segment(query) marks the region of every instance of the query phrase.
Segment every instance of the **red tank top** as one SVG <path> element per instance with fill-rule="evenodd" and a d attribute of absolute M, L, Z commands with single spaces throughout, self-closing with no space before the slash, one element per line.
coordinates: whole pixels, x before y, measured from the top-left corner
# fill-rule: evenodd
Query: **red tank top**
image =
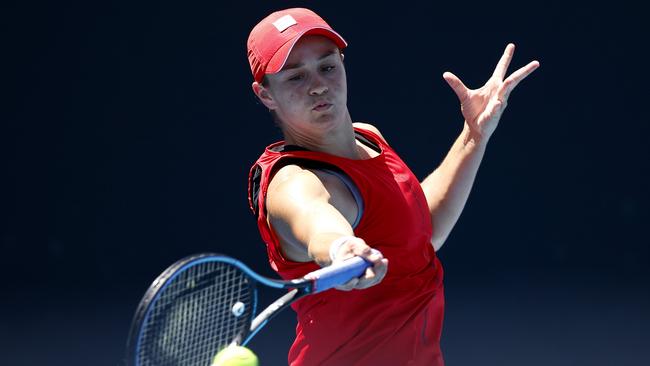
<path fill-rule="evenodd" d="M 284 258 L 278 240 L 266 221 L 265 200 L 268 186 L 274 173 L 283 165 L 317 162 L 333 165 L 349 176 L 360 192 L 364 205 L 363 216 L 354 230 L 355 236 L 362 238 L 368 245 L 381 251 L 389 261 L 388 273 L 381 283 L 368 289 L 348 291 L 330 290 L 301 299 L 292 305 L 297 314 L 296 338 L 289 353 L 289 365 L 443 365 L 440 344 L 444 303 L 442 279 L 443 269 L 430 242 L 432 231 L 430 215 L 424 194 L 418 180 L 406 165 L 380 137 L 369 131 L 355 128 L 355 132 L 375 144 L 382 150 L 377 157 L 363 160 L 354 160 L 319 152 L 303 151 L 280 152 L 283 142 L 270 145 L 254 165 L 249 176 L 249 203 L 257 218 L 259 231 L 266 244 L 270 265 L 284 279 L 298 278 L 320 267 L 314 262 L 295 262 Z"/>

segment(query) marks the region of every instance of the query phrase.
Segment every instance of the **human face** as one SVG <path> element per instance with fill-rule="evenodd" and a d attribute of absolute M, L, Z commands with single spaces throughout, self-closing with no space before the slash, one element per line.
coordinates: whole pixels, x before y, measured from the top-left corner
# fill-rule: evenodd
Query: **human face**
<path fill-rule="evenodd" d="M 282 128 L 287 132 L 294 130 L 299 133 L 307 133 L 306 129 L 327 129 L 343 122 L 348 115 L 346 106 L 347 96 L 346 76 L 340 52 L 335 43 L 323 36 L 305 36 L 298 41 L 291 52 L 281 72 L 267 75 L 267 82 L 265 86 L 258 86 L 256 93 L 262 102 L 270 109 L 274 111 L 282 122 Z"/>

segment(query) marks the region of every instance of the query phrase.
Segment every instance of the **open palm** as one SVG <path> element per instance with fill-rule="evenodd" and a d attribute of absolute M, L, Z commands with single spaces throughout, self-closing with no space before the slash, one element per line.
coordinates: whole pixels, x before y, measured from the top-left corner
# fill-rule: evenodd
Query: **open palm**
<path fill-rule="evenodd" d="M 463 116 L 470 130 L 474 135 L 483 139 L 489 139 L 496 128 L 503 112 L 506 108 L 509 95 L 516 86 L 539 66 L 539 61 L 533 61 L 513 73 L 504 80 L 507 70 L 514 53 L 515 44 L 508 44 L 490 79 L 480 89 L 468 89 L 459 78 L 450 72 L 443 73 L 443 77 L 453 90 L 459 99 Z"/>

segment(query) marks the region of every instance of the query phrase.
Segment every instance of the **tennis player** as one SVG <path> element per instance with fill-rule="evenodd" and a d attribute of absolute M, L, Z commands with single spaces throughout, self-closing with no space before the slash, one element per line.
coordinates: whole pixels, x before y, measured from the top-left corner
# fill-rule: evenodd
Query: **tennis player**
<path fill-rule="evenodd" d="M 253 28 L 248 39 L 248 57 L 254 80 L 252 89 L 263 105 L 268 108 L 283 134 L 284 140 L 270 145 L 252 167 L 249 182 L 250 207 L 257 216 L 259 230 L 266 244 L 270 265 L 285 279 L 300 277 L 308 272 L 355 255 L 364 257 L 374 264 L 362 277 L 339 288 L 346 291 L 331 290 L 299 300 L 293 307 L 297 314 L 296 337 L 288 356 L 289 365 L 444 365 L 440 344 L 444 307 L 443 270 L 436 254 L 447 238 L 465 205 L 490 137 L 496 128 L 512 89 L 540 65 L 534 61 L 505 78 L 515 45 L 508 45 L 491 78 L 481 89 L 470 90 L 452 73 L 444 73 L 444 78 L 459 98 L 464 122 L 462 131 L 440 166 L 420 183 L 374 125 L 353 122 L 347 107 L 347 85 L 343 51 L 347 42 L 313 11 L 295 8 L 271 13 Z M 395 121 L 407 125 L 409 121 Z"/>

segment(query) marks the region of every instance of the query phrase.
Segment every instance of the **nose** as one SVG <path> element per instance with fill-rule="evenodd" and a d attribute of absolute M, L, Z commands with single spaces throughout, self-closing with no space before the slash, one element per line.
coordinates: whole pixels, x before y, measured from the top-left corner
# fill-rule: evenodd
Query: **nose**
<path fill-rule="evenodd" d="M 320 76 L 313 76 L 313 81 L 310 87 L 309 92 L 310 95 L 315 96 L 326 94 L 328 92 L 328 88 L 326 84 L 325 84 Z"/>

